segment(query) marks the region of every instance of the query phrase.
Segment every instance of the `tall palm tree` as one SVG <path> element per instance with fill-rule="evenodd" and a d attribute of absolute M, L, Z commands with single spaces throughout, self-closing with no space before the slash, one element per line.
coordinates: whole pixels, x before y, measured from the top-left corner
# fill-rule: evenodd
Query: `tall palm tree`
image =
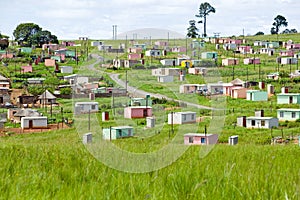
<path fill-rule="evenodd" d="M 197 22 L 199 23 L 203 23 L 204 27 L 204 32 L 203 36 L 205 37 L 207 36 L 206 31 L 206 19 L 209 14 L 210 13 L 214 13 L 216 12 L 215 8 L 210 5 L 209 3 L 205 2 L 206 3 L 201 3 L 199 9 L 199 14 L 194 16 L 201 18 L 202 18 L 204 19 Z"/>

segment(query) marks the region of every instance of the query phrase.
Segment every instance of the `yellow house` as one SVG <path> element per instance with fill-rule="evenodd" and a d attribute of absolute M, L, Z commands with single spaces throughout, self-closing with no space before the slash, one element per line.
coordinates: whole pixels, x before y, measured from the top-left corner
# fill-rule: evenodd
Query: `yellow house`
<path fill-rule="evenodd" d="M 183 60 L 185 61 L 181 61 L 181 67 L 188 68 L 192 67 L 192 61 L 190 60 Z"/>

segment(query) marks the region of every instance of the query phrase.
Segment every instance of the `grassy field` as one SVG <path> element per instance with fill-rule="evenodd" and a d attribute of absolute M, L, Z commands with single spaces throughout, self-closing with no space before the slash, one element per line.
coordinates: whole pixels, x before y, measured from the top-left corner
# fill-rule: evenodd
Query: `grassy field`
<path fill-rule="evenodd" d="M 216 145 L 209 155 L 203 158 L 198 157 L 202 147 L 195 146 L 188 149 L 182 157 L 168 167 L 150 173 L 134 174 L 122 172 L 107 167 L 94 158 L 83 145 L 75 131 L 71 130 L 20 136 L 0 138 L 0 158 L 1 162 L 0 173 L 1 177 L 0 181 L 1 199 L 296 199 L 300 199 L 299 186 L 300 182 L 299 175 L 300 164 L 297 160 L 297 156 L 300 152 L 299 147 L 295 145 L 280 146 L 244 145 L 231 146 L 223 145 Z"/>

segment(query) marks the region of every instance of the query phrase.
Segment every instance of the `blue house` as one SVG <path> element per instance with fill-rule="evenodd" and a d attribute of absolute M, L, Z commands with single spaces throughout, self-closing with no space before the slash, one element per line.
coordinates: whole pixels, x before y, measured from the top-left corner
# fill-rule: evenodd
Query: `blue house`
<path fill-rule="evenodd" d="M 278 109 L 277 112 L 277 116 L 280 121 L 297 121 L 295 120 L 300 119 L 300 109 L 292 109 L 288 108 L 284 108 L 282 109 Z"/>
<path fill-rule="evenodd" d="M 268 101 L 268 93 L 264 91 L 254 90 L 248 90 L 246 93 L 246 99 L 252 101 Z"/>
<path fill-rule="evenodd" d="M 277 104 L 300 104 L 300 94 L 298 93 L 282 93 L 277 95 Z"/>

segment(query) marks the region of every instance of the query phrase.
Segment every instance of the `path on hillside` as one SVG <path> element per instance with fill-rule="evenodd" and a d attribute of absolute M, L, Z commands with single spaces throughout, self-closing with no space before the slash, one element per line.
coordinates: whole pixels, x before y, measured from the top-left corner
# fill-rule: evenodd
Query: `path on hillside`
<path fill-rule="evenodd" d="M 128 85 L 127 83 L 127 91 L 136 95 L 136 96 L 145 97 L 146 95 L 150 95 L 153 97 L 162 99 L 163 98 L 167 100 L 172 101 L 173 100 L 177 102 L 186 104 L 186 105 L 194 107 L 201 109 L 205 109 L 214 110 L 214 108 L 189 102 L 180 100 L 175 100 L 164 95 L 160 94 L 156 94 L 144 91 Z M 113 80 L 119 85 L 122 87 L 126 88 L 126 84 L 123 80 L 119 79 L 119 74 L 106 73 L 110 76 L 110 78 Z M 91 54 L 91 57 L 96 59 L 97 61 L 94 63 L 87 66 L 87 68 L 91 70 L 95 70 L 95 65 L 98 64 L 103 61 L 103 57 L 100 56 L 96 54 Z"/>

